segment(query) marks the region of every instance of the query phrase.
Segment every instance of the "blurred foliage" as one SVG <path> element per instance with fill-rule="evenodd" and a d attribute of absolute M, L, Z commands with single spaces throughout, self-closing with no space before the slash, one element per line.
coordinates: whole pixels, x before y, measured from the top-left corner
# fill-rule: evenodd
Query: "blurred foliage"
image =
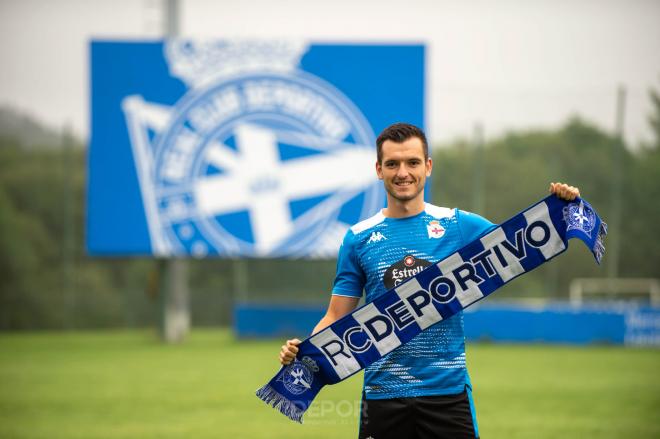
<path fill-rule="evenodd" d="M 86 253 L 84 244 L 86 151 L 82 144 L 65 136 L 53 135 L 51 141 L 43 145 L 28 144 L 14 133 L 0 133 L 0 329 L 47 328 L 70 328 L 156 325 L 160 314 L 158 301 L 159 281 L 158 261 L 150 258 L 91 258 Z M 479 150 L 465 140 L 435 148 L 432 192 L 435 204 L 475 211 L 495 222 L 501 222 L 545 195 L 550 181 L 561 181 L 576 185 L 606 221 L 612 208 L 613 183 L 610 178 L 616 165 L 622 167 L 624 195 L 622 225 L 625 235 L 621 240 L 620 275 L 624 277 L 660 277 L 660 246 L 656 242 L 660 228 L 660 97 L 657 92 L 650 92 L 654 110 L 649 119 L 655 138 L 653 143 L 638 146 L 633 154 L 611 135 L 576 117 L 559 129 L 516 132 L 486 142 L 481 153 L 481 166 L 477 166 Z M 229 324 L 233 304 L 236 300 L 328 302 L 334 272 L 335 261 L 248 260 L 244 261 L 210 259 L 190 261 L 190 277 L 192 317 L 195 325 Z M 568 282 L 575 277 L 604 277 L 606 268 L 596 266 L 584 246 L 573 244 L 568 253 L 511 284 L 492 298 L 499 300 L 515 297 L 566 297 Z M 612 160 L 616 148 L 620 149 L 618 164 Z M 475 209 L 480 193 L 484 209 Z M 241 270 L 248 273 L 246 278 L 240 279 Z M 475 174 L 480 168 L 483 175 L 479 179 Z"/>
<path fill-rule="evenodd" d="M 660 277 L 660 247 L 653 237 L 660 235 L 660 205 L 657 201 L 660 194 L 660 149 L 657 144 L 642 146 L 633 154 L 614 137 L 578 118 L 574 118 L 557 131 L 533 131 L 513 133 L 486 143 L 481 151 L 484 171 L 482 187 L 475 187 L 474 165 L 480 150 L 467 142 L 461 142 L 436 150 L 434 166 L 433 192 L 439 204 L 471 210 L 478 191 L 482 191 L 486 206 L 480 214 L 498 224 L 548 193 L 549 182 L 565 182 L 578 187 L 606 222 L 612 209 L 613 182 L 610 178 L 615 166 L 622 166 L 623 202 L 622 234 L 619 272 L 621 277 Z M 577 277 L 603 277 L 607 276 L 605 263 L 600 267 L 595 264 L 584 246 L 573 243 L 567 253 L 507 286 L 497 297 L 501 299 L 517 296 L 539 296 L 566 297 L 570 280 Z M 617 148 L 621 159 L 617 164 L 613 159 Z M 660 116 L 660 105 L 656 109 Z"/>

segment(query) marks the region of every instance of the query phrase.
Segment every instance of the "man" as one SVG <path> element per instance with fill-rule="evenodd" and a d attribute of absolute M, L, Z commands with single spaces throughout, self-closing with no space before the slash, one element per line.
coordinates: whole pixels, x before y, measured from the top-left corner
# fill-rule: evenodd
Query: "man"
<path fill-rule="evenodd" d="M 315 334 L 355 309 L 364 289 L 368 303 L 418 272 L 449 255 L 489 230 L 494 224 L 477 215 L 455 209 L 439 207 L 424 202 L 424 185 L 432 170 L 432 161 L 428 154 L 427 140 L 422 130 L 412 125 L 397 123 L 386 128 L 378 137 L 376 171 L 387 192 L 387 207 L 374 216 L 351 227 L 346 234 L 338 256 L 337 272 L 327 312 L 314 329 Z M 471 394 L 471 386 L 465 363 L 463 315 L 459 314 L 428 328 L 416 337 L 366 368 L 364 376 L 363 405 L 360 423 L 360 438 L 384 439 L 469 438 L 479 437 Z M 560 183 L 551 183 L 549 191 L 567 200 L 572 200 L 580 194 L 577 188 Z M 294 359 L 300 339 L 286 341 L 280 352 L 280 364 L 287 365 Z"/>

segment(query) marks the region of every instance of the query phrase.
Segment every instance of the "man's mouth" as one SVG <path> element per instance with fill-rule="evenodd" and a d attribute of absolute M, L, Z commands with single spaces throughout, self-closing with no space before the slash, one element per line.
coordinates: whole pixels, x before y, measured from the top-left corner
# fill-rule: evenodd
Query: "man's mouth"
<path fill-rule="evenodd" d="M 403 187 L 408 186 L 413 184 L 413 182 L 411 181 L 400 181 L 393 183 L 397 186 L 401 186 Z"/>

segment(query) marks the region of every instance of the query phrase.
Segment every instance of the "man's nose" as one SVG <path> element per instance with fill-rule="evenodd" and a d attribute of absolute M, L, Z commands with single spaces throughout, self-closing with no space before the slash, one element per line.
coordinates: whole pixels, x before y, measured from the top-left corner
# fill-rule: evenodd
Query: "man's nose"
<path fill-rule="evenodd" d="M 406 164 L 401 163 L 403 164 L 400 164 L 397 170 L 397 177 L 402 178 L 403 178 L 407 177 L 409 173 Z"/>

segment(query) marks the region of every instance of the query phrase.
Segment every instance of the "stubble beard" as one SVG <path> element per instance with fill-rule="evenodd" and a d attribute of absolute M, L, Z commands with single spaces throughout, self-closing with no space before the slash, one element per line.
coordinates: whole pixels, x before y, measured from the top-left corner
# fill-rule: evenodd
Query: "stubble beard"
<path fill-rule="evenodd" d="M 418 197 L 424 188 L 424 185 L 419 185 L 417 191 L 409 195 L 401 195 L 397 194 L 395 188 L 395 184 L 393 183 L 390 185 L 386 185 L 385 188 L 388 194 L 394 199 L 398 201 L 405 202 L 413 200 Z"/>

